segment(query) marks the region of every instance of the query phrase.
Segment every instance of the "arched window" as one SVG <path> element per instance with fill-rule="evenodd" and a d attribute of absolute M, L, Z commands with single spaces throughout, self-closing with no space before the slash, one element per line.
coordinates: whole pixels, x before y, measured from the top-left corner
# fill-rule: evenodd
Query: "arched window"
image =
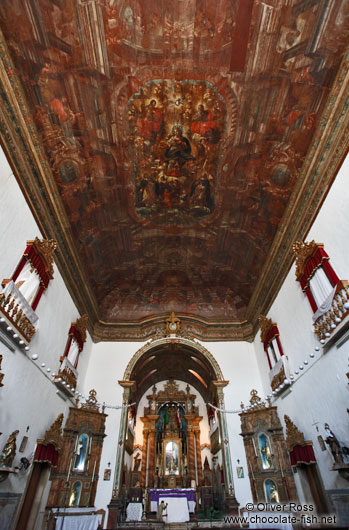
<path fill-rule="evenodd" d="M 303 241 L 294 243 L 293 248 L 296 258 L 296 279 L 300 282 L 302 289 L 306 294 L 312 309 L 314 313 L 329 299 L 334 296 L 336 286 L 340 280 L 335 272 L 329 262 L 329 257 L 325 251 L 322 244 L 312 241 L 309 243 Z"/>
<path fill-rule="evenodd" d="M 75 322 L 71 323 L 71 326 L 69 330 L 69 335 L 67 343 L 65 350 L 64 355 L 61 360 L 67 359 L 73 368 L 77 368 L 78 364 L 79 357 L 83 349 L 86 338 L 86 323 L 88 318 L 87 315 L 84 315 Z"/>
<path fill-rule="evenodd" d="M 259 320 L 261 324 L 261 340 L 263 344 L 267 357 L 270 370 L 274 367 L 283 355 L 283 351 L 279 337 L 279 331 L 276 323 L 273 323 L 271 319 L 267 319 L 264 315 L 260 315 Z"/>
<path fill-rule="evenodd" d="M 55 241 L 35 238 L 35 241 L 28 241 L 26 249 L 10 280 L 3 280 L 3 284 L 7 284 L 13 281 L 20 292 L 34 311 L 35 310 L 45 289 L 47 288 L 51 279 L 53 279 L 53 253 L 57 246 Z"/>
<path fill-rule="evenodd" d="M 76 321 L 72 323 L 70 329 L 66 347 L 63 355 L 60 359 L 61 363 L 58 373 L 54 380 L 56 385 L 68 395 L 73 396 L 76 389 L 78 374 L 77 368 L 80 355 L 83 349 L 86 338 L 86 324 L 88 317 L 84 315 Z"/>
<path fill-rule="evenodd" d="M 53 277 L 53 253 L 56 247 L 56 243 L 52 240 L 40 240 L 37 238 L 33 241 L 28 241 L 26 249 L 11 278 L 2 280 L 3 291 L 0 294 L 0 309 L 2 322 L 7 322 L 8 329 L 15 328 L 18 332 L 20 343 L 24 343 L 23 338 L 28 344 L 35 333 L 38 319 L 35 310 L 44 291 Z"/>

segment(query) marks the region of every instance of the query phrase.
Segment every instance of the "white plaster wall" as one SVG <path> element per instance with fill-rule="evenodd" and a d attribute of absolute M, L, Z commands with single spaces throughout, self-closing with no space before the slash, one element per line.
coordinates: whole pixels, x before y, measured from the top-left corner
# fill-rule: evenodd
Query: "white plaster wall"
<path fill-rule="evenodd" d="M 212 354 L 219 364 L 225 379 L 230 381 L 228 385 L 224 390 L 226 410 L 240 410 L 241 401 L 247 403 L 250 397 L 250 390 L 254 388 L 261 392 L 262 386 L 253 345 L 245 342 L 203 343 Z M 123 378 L 124 372 L 130 359 L 142 345 L 142 343 L 95 343 L 92 348 L 87 372 L 84 383 L 84 394 L 88 395 L 88 389 L 95 388 L 99 402 L 105 402 L 109 405 L 120 405 L 122 401 L 123 388 L 117 382 Z M 247 467 L 242 437 L 240 435 L 240 416 L 236 414 L 227 414 L 227 421 L 236 497 L 242 507 L 252 499 L 249 481 L 247 474 Z M 109 481 L 103 481 L 103 472 L 109 461 L 114 474 L 120 419 L 120 410 L 106 409 L 107 417 L 106 428 L 107 436 L 104 441 L 101 463 L 100 474 L 95 504 L 97 508 L 107 509 L 112 495 L 113 480 Z M 236 473 L 237 465 L 244 466 L 245 478 L 238 479 Z M 140 414 L 145 404 L 145 397 L 140 403 Z M 137 444 L 139 426 L 137 421 Z M 202 400 L 201 407 L 205 408 Z"/>
<path fill-rule="evenodd" d="M 325 355 L 312 327 L 312 311 L 307 298 L 295 278 L 295 267 L 294 263 L 267 316 L 277 323 L 284 352 L 288 356 L 292 374 L 297 370 L 301 373 L 296 377 L 291 392 L 283 398 L 279 397 L 272 402 L 277 406 L 280 418 L 283 423 L 283 415 L 287 414 L 308 439 L 314 441 L 314 449 L 322 478 L 326 489 L 348 488 L 348 483 L 335 472 L 329 470 L 334 461 L 328 450 L 321 451 L 317 438 L 320 434 L 325 438 L 323 426 L 327 422 L 339 440 L 349 445 L 349 430 L 347 409 L 349 402 L 349 385 L 345 374 L 348 373 L 349 341 L 340 347 L 332 346 Z M 348 183 L 349 165 L 348 157 L 338 175 L 306 239 L 324 243 L 325 249 L 331 258 L 330 262 L 341 279 L 349 279 L 349 264 L 348 260 L 349 244 L 349 220 L 348 213 L 349 191 Z M 256 354 L 265 393 L 270 393 L 267 358 L 258 334 L 254 342 Z M 304 359 L 309 363 L 302 372 L 298 367 L 304 364 Z M 315 354 L 314 359 L 310 358 L 310 352 Z M 319 347 L 320 351 L 315 351 L 315 347 Z"/>
<path fill-rule="evenodd" d="M 49 366 L 52 372 L 57 372 L 60 363 L 59 358 L 64 352 L 70 325 L 79 315 L 64 284 L 58 269 L 54 265 L 54 277 L 40 301 L 36 312 L 39 317 L 39 327 L 30 344 L 30 351 L 26 353 L 19 347 L 12 352 L 0 342 L 0 352 L 3 356 L 2 371 L 5 375 L 3 382 L 4 386 L 0 390 L 0 422 L 2 434 L 0 440 L 1 451 L 12 431 L 20 430 L 17 438 L 17 454 L 13 466 L 19 465 L 19 459 L 23 456 L 30 457 L 35 450 L 36 440 L 43 437 L 45 431 L 62 411 L 67 419 L 68 408 L 73 403 L 69 400 L 65 401 L 57 395 L 55 386 L 46 370 Z M 0 236 L 0 243 L 2 251 L 0 255 L 0 279 L 11 277 L 26 247 L 26 241 L 41 235 L 3 153 L 0 152 L 0 185 L 1 189 L 0 206 L 2 218 L 2 230 Z M 0 483 L 0 492 L 23 493 L 30 469 L 11 476 L 5 481 Z M 85 374 L 92 342 L 89 335 L 78 365 L 79 374 L 78 389 Z M 18 452 L 23 435 L 28 436 L 29 440 L 24 453 Z M 32 353 L 40 356 L 36 362 L 31 359 Z M 41 368 L 41 363 L 45 363 L 45 367 Z"/>

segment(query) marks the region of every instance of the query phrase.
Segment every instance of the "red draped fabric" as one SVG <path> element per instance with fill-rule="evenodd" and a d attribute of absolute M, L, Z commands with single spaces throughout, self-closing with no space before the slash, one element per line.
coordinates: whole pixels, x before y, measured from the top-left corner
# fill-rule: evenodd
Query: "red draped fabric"
<path fill-rule="evenodd" d="M 329 257 L 322 247 L 318 247 L 312 256 L 307 260 L 303 271 L 303 275 L 299 279 L 301 286 L 303 291 L 307 290 L 309 286 L 309 282 L 311 278 L 317 269 L 322 266 L 330 282 L 334 287 L 339 281 L 339 279 L 334 271 L 328 261 Z"/>
<path fill-rule="evenodd" d="M 77 343 L 79 347 L 79 351 L 81 352 L 84 346 L 84 342 L 80 332 L 79 331 L 74 325 L 72 325 L 69 331 L 69 335 L 73 337 Z"/>
<path fill-rule="evenodd" d="M 271 341 L 275 338 L 279 336 L 279 331 L 276 325 L 273 325 L 269 330 L 267 334 L 263 343 L 265 351 L 268 347 Z"/>
<path fill-rule="evenodd" d="M 292 451 L 290 451 L 290 455 L 291 465 L 295 466 L 298 464 L 312 464 L 316 463 L 316 460 L 312 444 L 307 444 L 305 445 L 297 445 L 293 447 Z"/>
<path fill-rule="evenodd" d="M 56 448 L 53 444 L 43 445 L 45 444 L 38 442 L 36 449 L 34 459 L 35 462 L 45 462 L 49 463 L 53 466 L 56 467 L 58 463 L 59 453 Z"/>
<path fill-rule="evenodd" d="M 24 253 L 24 257 L 28 257 L 27 258 L 35 269 L 40 277 L 42 283 L 45 289 L 47 288 L 50 280 L 50 277 L 46 270 L 45 265 L 42 259 L 31 244 L 27 246 L 27 247 Z"/>

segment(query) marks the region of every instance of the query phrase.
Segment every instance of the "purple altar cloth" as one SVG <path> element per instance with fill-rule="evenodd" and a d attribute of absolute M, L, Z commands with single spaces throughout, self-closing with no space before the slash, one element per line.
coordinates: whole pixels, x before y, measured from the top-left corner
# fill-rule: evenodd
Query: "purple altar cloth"
<path fill-rule="evenodd" d="M 159 503 L 159 497 L 186 497 L 188 501 L 196 501 L 195 489 L 187 488 L 183 488 L 181 489 L 148 489 L 150 503 L 151 502 L 155 502 Z"/>

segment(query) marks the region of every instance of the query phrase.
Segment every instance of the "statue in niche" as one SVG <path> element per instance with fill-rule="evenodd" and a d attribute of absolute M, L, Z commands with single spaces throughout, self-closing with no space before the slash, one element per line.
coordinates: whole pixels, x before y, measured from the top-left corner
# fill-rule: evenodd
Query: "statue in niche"
<path fill-rule="evenodd" d="M 266 479 L 264 485 L 266 502 L 273 503 L 279 503 L 279 496 L 276 485 L 274 481 L 270 479 Z"/>
<path fill-rule="evenodd" d="M 332 431 L 327 423 L 325 423 L 324 426 L 326 437 L 325 441 L 328 445 L 335 461 L 335 463 L 343 463 L 343 459 L 342 452 L 339 441 L 335 435 Z"/>
<path fill-rule="evenodd" d="M 80 471 L 84 471 L 87 457 L 88 446 L 89 440 L 89 436 L 85 433 L 84 433 L 79 436 L 78 443 L 75 460 L 74 469 Z"/>
<path fill-rule="evenodd" d="M 173 474 L 178 475 L 179 473 L 179 462 L 178 447 L 177 443 L 171 441 L 166 444 L 165 455 L 165 464 L 166 474 Z"/>
<path fill-rule="evenodd" d="M 0 467 L 11 467 L 11 466 L 16 454 L 16 438 L 19 432 L 18 430 L 15 430 L 9 437 L 1 454 L 0 461 Z"/>
<path fill-rule="evenodd" d="M 270 447 L 268 438 L 267 437 L 264 433 L 261 433 L 258 437 L 259 450 L 261 455 L 262 465 L 263 469 L 270 469 L 272 466 L 272 459 Z"/>
<path fill-rule="evenodd" d="M 82 484 L 80 481 L 76 481 L 78 482 L 75 482 L 72 488 L 70 497 L 69 502 L 69 506 L 71 507 L 80 505 L 79 504 L 81 492 Z"/>

